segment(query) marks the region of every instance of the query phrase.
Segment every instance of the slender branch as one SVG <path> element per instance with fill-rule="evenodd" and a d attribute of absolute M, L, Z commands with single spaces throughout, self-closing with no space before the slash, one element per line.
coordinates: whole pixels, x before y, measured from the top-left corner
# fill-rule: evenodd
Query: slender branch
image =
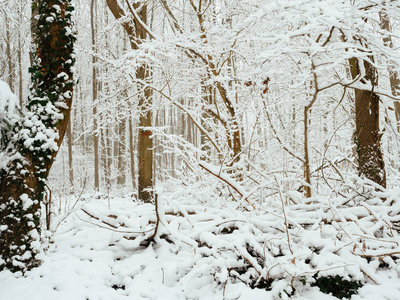
<path fill-rule="evenodd" d="M 100 218 L 93 215 L 87 211 L 83 208 L 81 208 L 82 211 L 90 217 L 99 221 L 100 221 L 105 224 L 115 229 L 118 229 L 118 226 L 116 226 L 110 223 L 100 219 Z"/>
<path fill-rule="evenodd" d="M 152 89 L 161 95 L 168 100 L 173 104 L 179 108 L 186 113 L 187 116 L 192 120 L 195 125 L 207 138 L 218 152 L 219 153 L 221 153 L 221 151 L 214 141 L 213 140 L 208 133 L 195 119 L 182 105 L 174 100 L 163 92 L 159 90 L 152 86 L 150 86 Z"/>
<path fill-rule="evenodd" d="M 285 225 L 285 229 L 287 237 L 288 246 L 289 250 L 293 256 L 293 251 L 291 246 L 289 229 L 288 224 L 287 215 L 286 217 L 285 207 L 283 199 L 283 196 L 281 191 L 281 187 L 278 181 L 275 176 L 275 180 L 277 184 L 278 188 L 279 195 L 281 200 L 282 207 L 282 211 L 284 218 Z"/>
<path fill-rule="evenodd" d="M 156 192 L 155 197 L 155 205 L 156 221 L 156 225 L 154 231 L 154 232 L 150 238 L 149 239 L 150 241 L 154 241 L 154 240 L 157 235 L 159 227 L 160 221 L 159 210 L 158 195 Z"/>
<path fill-rule="evenodd" d="M 180 32 L 182 35 L 183 31 L 183 30 L 179 24 L 177 20 L 171 10 L 166 0 L 159 0 L 163 6 L 167 13 L 169 15 L 173 22 L 173 24 L 176 30 Z"/>
<path fill-rule="evenodd" d="M 204 163 L 200 163 L 199 165 L 205 170 L 216 177 L 223 181 L 231 187 L 232 187 L 242 198 L 244 193 L 242 192 L 236 187 L 225 178 L 224 178 L 218 174 L 214 172 L 205 166 Z M 248 202 L 247 199 L 246 201 Z"/>
<path fill-rule="evenodd" d="M 305 163 L 304 159 L 303 159 L 295 154 L 294 152 L 287 148 L 281 140 L 277 133 L 277 132 L 274 127 L 272 123 L 272 121 L 267 110 L 265 103 L 263 103 L 264 105 L 266 115 L 269 122 L 272 130 L 274 134 L 274 136 L 281 145 L 282 145 L 283 149 L 295 158 L 302 162 L 303 164 Z"/>
<path fill-rule="evenodd" d="M 139 16 L 136 11 L 132 6 L 129 0 L 126 0 L 126 2 L 131 13 L 134 17 L 134 18 L 143 30 L 146 31 L 149 36 L 154 39 L 157 39 L 156 36 L 151 30 L 142 20 Z"/>

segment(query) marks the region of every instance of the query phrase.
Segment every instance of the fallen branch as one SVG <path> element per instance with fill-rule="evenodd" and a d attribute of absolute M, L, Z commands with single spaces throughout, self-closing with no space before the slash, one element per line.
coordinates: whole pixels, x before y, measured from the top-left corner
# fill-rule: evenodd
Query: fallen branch
<path fill-rule="evenodd" d="M 148 229 L 150 230 L 140 231 L 125 231 L 112 228 L 111 228 L 98 224 L 83 219 L 78 216 L 77 216 L 79 220 L 84 221 L 82 222 L 88 223 L 95 226 L 108 230 L 115 232 L 126 234 L 144 234 L 154 230 L 154 228 Z"/>
<path fill-rule="evenodd" d="M 100 219 L 100 218 L 95 216 L 91 214 L 87 211 L 85 209 L 81 208 L 82 211 L 92 218 L 102 222 L 103 223 L 115 229 L 118 229 L 119 227 L 114 225 L 110 223 Z"/>

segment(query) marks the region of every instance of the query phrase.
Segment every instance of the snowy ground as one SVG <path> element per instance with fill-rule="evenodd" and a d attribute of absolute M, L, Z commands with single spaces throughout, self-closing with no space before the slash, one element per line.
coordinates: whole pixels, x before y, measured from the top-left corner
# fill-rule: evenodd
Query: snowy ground
<path fill-rule="evenodd" d="M 99 199 L 89 198 L 80 202 L 73 208 L 72 201 L 67 214 L 61 215 L 58 220 L 53 220 L 52 229 L 55 233 L 51 237 L 48 249 L 43 255 L 42 265 L 23 276 L 6 271 L 0 272 L 0 300 L 61 300 L 178 299 L 274 299 L 274 292 L 263 289 L 252 289 L 239 280 L 227 280 L 224 267 L 235 265 L 233 252 L 220 250 L 229 247 L 228 242 L 233 243 L 240 253 L 241 239 L 246 239 L 246 217 L 227 207 L 210 207 L 185 205 L 175 206 L 172 202 L 161 199 L 165 206 L 160 207 L 160 213 L 165 212 L 161 222 L 169 225 L 161 228 L 155 243 L 147 247 L 141 245 L 152 233 L 155 224 L 154 205 L 137 203 L 127 198 Z M 374 300 L 385 299 L 396 300 L 400 299 L 400 280 L 383 272 L 375 275 L 381 285 L 365 284 L 352 299 L 369 299 Z M 337 298 L 322 293 L 315 287 L 309 287 L 294 295 L 293 299 L 311 299 L 325 300 Z M 222 225 L 230 222 L 244 225 L 232 233 L 222 234 Z M 201 247 L 194 244 L 194 238 L 214 245 L 211 247 Z"/>

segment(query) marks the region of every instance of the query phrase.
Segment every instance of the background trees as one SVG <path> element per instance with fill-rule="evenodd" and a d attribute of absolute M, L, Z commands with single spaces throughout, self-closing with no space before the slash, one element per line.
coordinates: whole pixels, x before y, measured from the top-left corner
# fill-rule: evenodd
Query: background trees
<path fill-rule="evenodd" d="M 164 186 L 167 191 L 183 185 L 213 193 L 225 201 L 278 204 L 309 203 L 320 195 L 350 192 L 349 183 L 359 176 L 382 186 L 394 186 L 398 173 L 398 126 L 395 114 L 398 99 L 395 78 L 400 66 L 393 45 L 397 44 L 398 1 L 293 1 L 260 1 L 188 0 L 108 1 L 76 0 L 76 26 L 78 31 L 76 75 L 80 82 L 75 89 L 76 104 L 72 107 L 72 118 L 69 148 L 64 148 L 51 175 L 51 188 L 57 196 L 93 188 L 103 193 L 129 194 L 135 199 L 151 201 L 152 189 Z M 14 91 L 21 86 L 16 84 L 17 73 L 24 83 L 28 81 L 17 67 L 28 60 L 22 37 L 4 27 L 1 37 L 5 42 L 0 44 L 5 53 L 0 62 L 4 71 L 0 79 L 10 82 Z M 2 10 L 1 18 L 10 26 L 17 26 L 10 20 L 20 18 L 17 4 L 11 1 L 6 13 Z M 68 150 L 71 155 L 68 164 L 64 162 Z M 69 180 L 75 189 L 69 190 Z"/>
<path fill-rule="evenodd" d="M 391 32 L 384 29 L 377 16 L 391 8 L 387 20 L 397 20 L 398 9 L 394 1 L 379 4 L 318 2 L 312 5 L 288 1 L 281 5 L 268 3 L 224 1 L 148 1 L 129 6 L 127 2 L 121 2 L 119 8 L 111 1 L 97 5 L 96 47 L 91 49 L 82 36 L 82 52 L 96 58 L 98 95 L 95 103 L 98 123 L 96 131 L 100 140 L 100 191 L 106 191 L 116 183 L 123 187 L 136 188 L 140 171 L 139 142 L 136 127 L 141 118 L 153 114 L 152 120 L 145 127 L 152 127 L 152 145 L 144 149 L 153 149 L 153 184 L 169 177 L 178 178 L 199 172 L 199 158 L 204 159 L 226 171 L 251 189 L 257 186 L 272 174 L 285 178 L 287 189 L 302 191 L 309 197 L 327 187 L 337 184 L 349 175 L 358 173 L 357 147 L 353 140 L 356 127 L 355 91 L 371 90 L 362 67 L 359 76 L 352 77 L 350 61 L 368 64 L 371 57 L 379 80 L 373 91 L 384 105 L 381 111 L 380 128 L 386 128 L 387 135 L 382 136 L 376 126 L 374 142 L 379 140 L 382 148 L 387 148 L 388 172 L 392 172 L 393 151 L 398 151 L 391 146 L 397 138 L 392 129 L 396 122 L 393 115 L 389 76 L 398 68 L 396 58 L 387 41 L 395 38 Z M 90 156 L 92 144 L 90 121 L 85 109 L 77 108 L 76 131 L 76 168 L 87 164 L 86 171 L 93 167 L 84 158 Z M 85 104 L 89 90 L 85 88 L 89 76 L 82 76 L 76 94 Z M 90 56 L 78 56 L 82 62 L 80 75 L 92 64 Z M 151 69 L 145 80 L 136 78 L 141 66 Z M 78 28 L 83 36 L 88 33 L 87 25 L 78 18 Z M 137 20 L 143 8 L 147 8 L 147 25 Z M 150 101 L 140 101 L 140 89 L 148 93 Z M 142 38 L 134 37 L 137 29 L 145 28 Z M 80 182 L 84 182 L 90 172 L 81 172 Z M 124 181 L 119 177 L 120 173 L 129 175 L 130 180 Z M 149 187 L 151 181 L 148 171 L 147 182 L 138 186 Z M 81 1 L 78 5 L 88 8 L 89 2 Z M 126 51 L 132 42 L 136 52 Z M 116 15 L 123 26 L 114 21 Z M 120 169 L 126 165 L 131 172 Z"/>

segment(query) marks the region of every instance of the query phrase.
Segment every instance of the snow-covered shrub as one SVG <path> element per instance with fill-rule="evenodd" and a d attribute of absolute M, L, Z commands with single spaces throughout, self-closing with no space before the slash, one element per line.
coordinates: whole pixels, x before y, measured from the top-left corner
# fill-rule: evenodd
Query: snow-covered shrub
<path fill-rule="evenodd" d="M 208 273 L 222 290 L 227 285 L 243 283 L 253 288 L 270 290 L 275 297 L 284 299 L 303 292 L 314 286 L 327 293 L 331 293 L 337 297 L 351 297 L 363 285 L 367 283 L 381 284 L 380 271 L 389 269 L 392 277 L 399 278 L 399 269 L 393 266 L 398 265 L 400 258 L 398 217 L 400 196 L 398 189 L 390 190 L 383 190 L 370 181 L 354 177 L 345 181 L 341 190 L 325 195 L 320 195 L 306 201 L 300 195 L 292 202 L 286 200 L 294 197 L 293 191 L 272 196 L 261 205 L 253 201 L 225 201 L 219 197 L 208 197 L 211 185 L 194 183 L 193 188 L 174 186 L 173 190 L 167 191 L 168 187 L 160 193 L 168 193 L 165 219 L 166 229 L 162 231 L 173 240 L 177 238 L 194 247 L 196 261 L 184 278 L 194 280 Z M 186 199 L 199 199 L 199 203 L 188 203 Z"/>
<path fill-rule="evenodd" d="M 19 117 L 19 112 L 18 100 L 16 96 L 12 92 L 10 88 L 6 82 L 0 80 L 0 151 L 3 151 L 6 147 L 14 126 L 17 121 L 18 121 Z"/>

